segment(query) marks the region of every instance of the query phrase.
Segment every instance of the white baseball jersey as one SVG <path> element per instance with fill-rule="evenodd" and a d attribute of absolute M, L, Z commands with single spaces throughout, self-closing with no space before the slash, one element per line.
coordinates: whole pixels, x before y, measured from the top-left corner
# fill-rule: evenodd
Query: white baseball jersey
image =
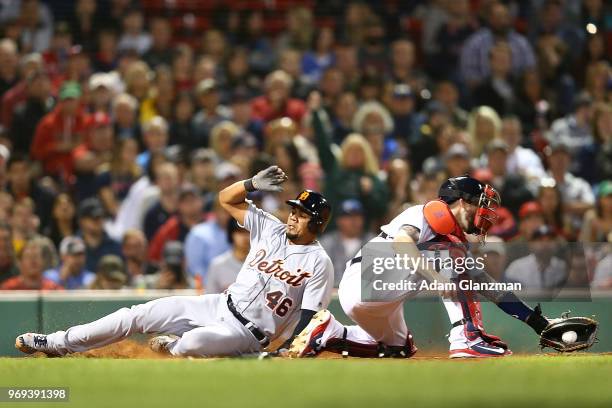
<path fill-rule="evenodd" d="M 323 248 L 317 241 L 308 245 L 292 245 L 286 236 L 286 225 L 270 214 L 256 207 L 250 202 L 244 222 L 244 228 L 250 231 L 250 251 L 235 281 L 227 290 L 238 311 L 246 318 L 251 321 L 272 340 L 276 338 L 300 319 L 300 309 L 318 311 L 327 307 L 330 301 L 334 278 L 332 262 Z"/>
<path fill-rule="evenodd" d="M 423 212 L 423 205 L 418 205 L 408 208 L 398 215 L 389 223 L 381 227 L 381 230 L 387 234 L 391 238 L 395 237 L 404 226 L 409 225 L 418 228 L 420 232 L 417 243 L 427 242 L 435 237 L 436 233 L 431 228 L 425 219 Z"/>

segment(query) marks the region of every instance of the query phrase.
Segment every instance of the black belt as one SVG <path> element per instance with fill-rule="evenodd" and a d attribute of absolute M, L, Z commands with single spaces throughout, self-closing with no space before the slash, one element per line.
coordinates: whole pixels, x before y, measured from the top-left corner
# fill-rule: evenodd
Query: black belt
<path fill-rule="evenodd" d="M 455 327 L 461 326 L 467 323 L 468 321 L 464 318 L 452 324 L 453 329 Z"/>
<path fill-rule="evenodd" d="M 355 257 L 350 260 L 350 265 L 348 266 L 351 266 L 362 261 L 362 256 L 359 256 Z M 379 233 L 379 237 L 381 237 L 384 239 L 390 238 L 389 237 L 389 235 L 384 232 Z"/>
<path fill-rule="evenodd" d="M 358 263 L 362 261 L 362 256 L 357 256 L 359 257 L 352 258 L 350 261 L 350 266 L 351 266 L 356 263 Z"/>
<path fill-rule="evenodd" d="M 228 308 L 235 318 L 250 331 L 259 343 L 263 348 L 267 347 L 270 343 L 269 339 L 257 326 L 238 312 L 234 305 L 229 294 L 227 297 L 227 304 Z"/>

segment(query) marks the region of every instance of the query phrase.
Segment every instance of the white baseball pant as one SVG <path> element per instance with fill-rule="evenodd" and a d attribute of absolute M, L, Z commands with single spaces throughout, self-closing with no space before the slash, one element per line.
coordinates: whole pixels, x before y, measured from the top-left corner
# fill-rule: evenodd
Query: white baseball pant
<path fill-rule="evenodd" d="M 162 298 L 127 308 L 123 308 L 96 321 L 53 333 L 47 336 L 48 345 L 62 355 L 70 353 L 86 351 L 120 341 L 135 333 L 158 334 L 173 334 L 181 337 L 169 345 L 169 351 L 175 356 L 230 356 L 259 351 L 260 345 L 253 335 L 228 311 L 225 294 L 211 294 L 199 296 L 175 296 Z"/>

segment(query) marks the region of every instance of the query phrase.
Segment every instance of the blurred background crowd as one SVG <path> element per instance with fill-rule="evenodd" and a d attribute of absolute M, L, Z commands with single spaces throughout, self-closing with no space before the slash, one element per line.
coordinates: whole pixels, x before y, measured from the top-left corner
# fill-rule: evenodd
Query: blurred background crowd
<path fill-rule="evenodd" d="M 408 206 L 434 199 L 443 179 L 468 173 L 498 188 L 502 197 L 501 220 L 490 233 L 490 242 L 559 242 L 602 243 L 579 261 L 587 272 L 575 280 L 600 288 L 612 288 L 612 251 L 603 243 L 612 241 L 612 8 L 602 0 L 543 0 L 521 1 L 469 0 L 389 0 L 366 2 L 327 0 L 74 0 L 1 0 L 0 5 L 0 289 L 41 289 L 200 288 L 209 293 L 223 291 L 234 279 L 249 250 L 249 236 L 217 205 L 217 191 L 275 163 L 289 175 L 283 194 L 252 194 L 252 200 L 284 221 L 288 213 L 284 201 L 306 188 L 322 191 L 333 204 L 333 221 L 321 241 L 333 260 L 338 282 L 346 261 L 383 225 Z M 542 279 L 555 264 L 551 251 L 507 251 L 492 245 L 489 251 L 497 256 L 498 279 L 529 280 L 536 288 L 567 284 L 568 278 Z"/>

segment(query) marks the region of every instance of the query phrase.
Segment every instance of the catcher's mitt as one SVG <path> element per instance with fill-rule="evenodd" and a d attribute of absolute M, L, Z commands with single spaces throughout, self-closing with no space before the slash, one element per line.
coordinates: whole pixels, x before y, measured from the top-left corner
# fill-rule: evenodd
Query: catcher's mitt
<path fill-rule="evenodd" d="M 585 317 L 569 317 L 565 313 L 561 318 L 555 319 L 551 319 L 540 335 L 540 345 L 542 348 L 549 347 L 561 352 L 570 352 L 587 349 L 593 345 L 597 341 L 596 334 L 598 326 L 598 322 L 591 318 Z M 563 334 L 570 331 L 575 332 L 577 336 L 576 340 L 571 342 L 565 342 L 562 338 Z"/>

